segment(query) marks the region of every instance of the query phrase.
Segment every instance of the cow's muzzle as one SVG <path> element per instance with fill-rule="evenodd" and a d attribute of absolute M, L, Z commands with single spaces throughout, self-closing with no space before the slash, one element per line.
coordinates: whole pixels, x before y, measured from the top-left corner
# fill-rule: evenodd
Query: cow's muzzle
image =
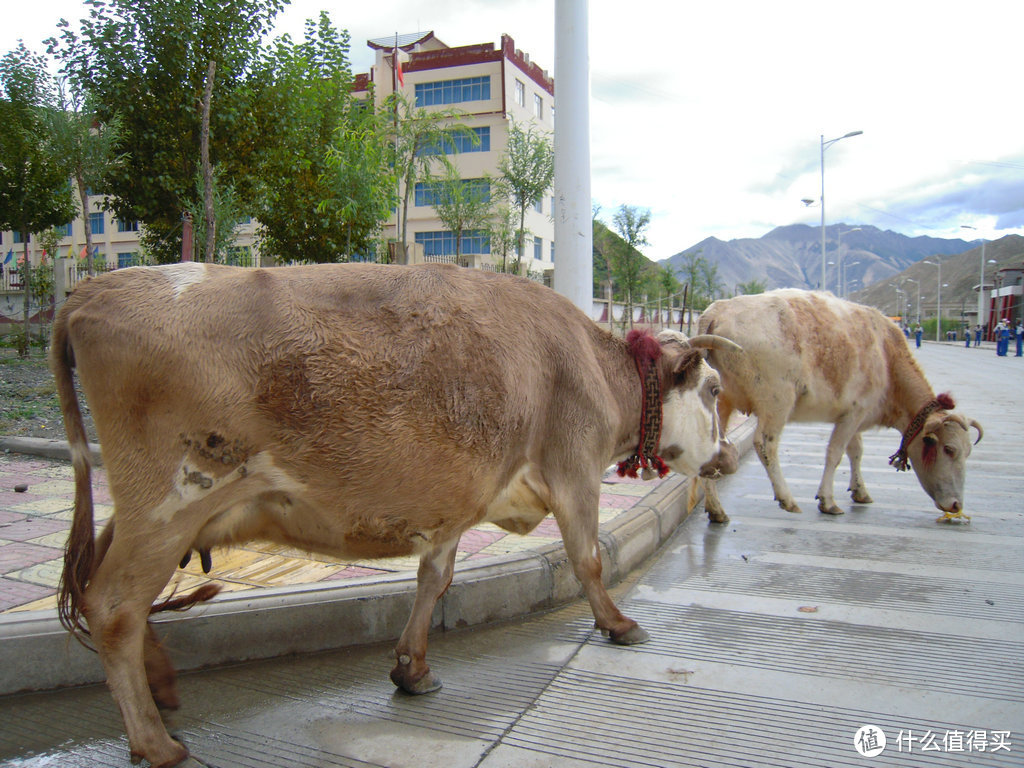
<path fill-rule="evenodd" d="M 719 440 L 718 449 L 713 458 L 701 467 L 699 473 L 701 477 L 715 478 L 737 472 L 739 464 L 739 455 L 734 445 L 729 440 Z"/>

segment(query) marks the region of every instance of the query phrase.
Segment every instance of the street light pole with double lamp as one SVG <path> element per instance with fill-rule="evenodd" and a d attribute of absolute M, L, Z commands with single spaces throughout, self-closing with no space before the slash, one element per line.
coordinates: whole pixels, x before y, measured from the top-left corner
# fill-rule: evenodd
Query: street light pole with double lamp
<path fill-rule="evenodd" d="M 844 139 L 860 135 L 864 132 L 857 129 L 837 138 L 826 141 L 821 134 L 820 164 L 821 182 L 821 195 L 820 199 L 821 215 L 821 276 L 820 289 L 824 291 L 826 288 L 826 270 L 825 195 L 824 173 L 825 165 L 824 161 L 825 155 L 825 150 L 832 145 Z"/>

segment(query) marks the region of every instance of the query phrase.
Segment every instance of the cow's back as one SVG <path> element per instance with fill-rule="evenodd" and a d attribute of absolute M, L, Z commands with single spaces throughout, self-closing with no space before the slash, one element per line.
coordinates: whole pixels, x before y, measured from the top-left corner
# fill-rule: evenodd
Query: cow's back
<path fill-rule="evenodd" d="M 906 342 L 894 324 L 874 309 L 839 299 L 830 294 L 787 289 L 714 302 L 701 316 L 700 331 L 726 336 L 744 347 L 744 355 L 714 350 L 708 361 L 721 372 L 725 389 L 734 406 L 742 411 L 766 413 L 783 409 L 786 420 L 833 421 L 853 402 L 867 408 L 867 419 L 881 418 L 884 405 L 882 398 L 890 386 L 893 361 L 915 365 L 906 352 Z"/>

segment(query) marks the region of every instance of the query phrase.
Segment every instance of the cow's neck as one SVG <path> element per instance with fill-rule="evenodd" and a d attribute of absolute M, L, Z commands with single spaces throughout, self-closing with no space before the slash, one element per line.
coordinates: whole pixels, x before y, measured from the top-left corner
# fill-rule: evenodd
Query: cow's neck
<path fill-rule="evenodd" d="M 894 361 L 891 367 L 889 390 L 886 406 L 887 410 L 884 420 L 885 424 L 898 430 L 903 433 L 916 415 L 927 405 L 935 399 L 935 394 L 916 361 L 911 358 L 908 350 L 906 357 Z"/>
<path fill-rule="evenodd" d="M 636 451 L 641 435 L 642 407 L 644 391 L 635 361 L 625 344 L 620 340 L 616 340 L 616 346 L 614 353 L 606 368 L 609 386 L 614 402 L 607 412 L 618 414 L 618 423 L 615 427 L 614 453 L 610 460 L 616 462 L 631 455 Z"/>

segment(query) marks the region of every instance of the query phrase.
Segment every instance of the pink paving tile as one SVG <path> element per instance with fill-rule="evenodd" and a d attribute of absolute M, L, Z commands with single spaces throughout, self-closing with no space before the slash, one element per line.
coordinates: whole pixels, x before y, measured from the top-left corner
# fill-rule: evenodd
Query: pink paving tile
<path fill-rule="evenodd" d="M 618 495 L 607 493 L 603 493 L 600 497 L 600 506 L 606 508 L 625 509 L 629 509 L 636 505 L 641 497 L 634 496 Z"/>
<path fill-rule="evenodd" d="M 470 529 L 462 534 L 458 546 L 458 551 L 462 553 L 475 554 L 485 547 L 502 538 L 507 534 L 497 531 L 485 531 L 474 529 Z"/>
<path fill-rule="evenodd" d="M 561 538 L 561 533 L 555 520 L 551 517 L 547 517 L 529 534 L 530 536 L 556 539 Z"/>
<path fill-rule="evenodd" d="M 28 603 L 53 594 L 53 589 L 33 584 L 6 579 L 0 579 L 0 612 Z"/>
<path fill-rule="evenodd" d="M 67 522 L 39 517 L 27 517 L 19 521 L 14 521 L 0 525 L 0 539 L 22 542 L 50 534 L 67 528 Z"/>
<path fill-rule="evenodd" d="M 0 546 L 0 573 L 9 573 L 62 557 L 62 549 L 19 541 Z M 0 582 L 6 581 L 0 578 Z"/>
<path fill-rule="evenodd" d="M 27 517 L 24 513 L 18 513 L 3 508 L 3 504 L 0 502 L 0 526 L 23 520 Z"/>
<path fill-rule="evenodd" d="M 381 574 L 387 572 L 379 570 L 358 566 L 349 566 L 325 578 L 320 581 L 328 581 L 339 580 L 364 576 L 369 576 Z"/>
<path fill-rule="evenodd" d="M 2 489 L 0 492 L 0 509 L 13 507 L 24 503 L 28 501 L 34 501 L 47 497 L 42 494 L 36 494 L 29 492 L 16 492 L 10 489 Z"/>

